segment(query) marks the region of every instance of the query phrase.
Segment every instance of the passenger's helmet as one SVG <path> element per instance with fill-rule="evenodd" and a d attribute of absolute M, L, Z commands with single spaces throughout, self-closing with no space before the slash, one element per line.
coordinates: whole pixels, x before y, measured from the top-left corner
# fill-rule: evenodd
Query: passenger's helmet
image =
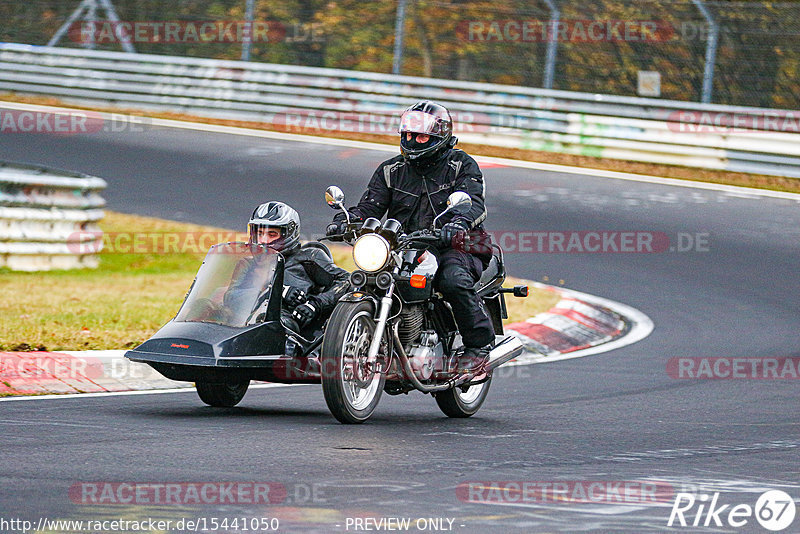
<path fill-rule="evenodd" d="M 269 244 L 269 247 L 279 251 L 289 251 L 299 245 L 300 221 L 299 214 L 292 208 L 283 202 L 271 201 L 262 204 L 255 209 L 248 224 L 248 230 L 250 238 L 250 243 L 258 243 L 258 233 L 261 228 L 273 228 L 280 230 L 280 237 Z"/>
<path fill-rule="evenodd" d="M 442 105 L 429 101 L 420 101 L 404 111 L 401 117 L 399 129 L 401 154 L 410 162 L 418 162 L 427 161 L 435 158 L 446 150 L 455 146 L 457 139 L 453 135 L 453 124 L 449 111 Z M 417 143 L 416 134 L 426 134 L 431 137 L 426 143 Z M 408 141 L 406 133 L 413 133 L 412 139 Z"/>

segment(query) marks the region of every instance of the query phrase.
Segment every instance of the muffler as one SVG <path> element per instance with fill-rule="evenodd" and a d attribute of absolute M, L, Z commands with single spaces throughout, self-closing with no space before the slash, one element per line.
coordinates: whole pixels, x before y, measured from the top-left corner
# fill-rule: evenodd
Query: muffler
<path fill-rule="evenodd" d="M 489 354 L 489 359 L 484 368 L 487 372 L 492 370 L 520 355 L 524 349 L 522 342 L 518 338 L 509 336 L 492 349 Z"/>
<path fill-rule="evenodd" d="M 500 342 L 489 354 L 489 360 L 485 365 L 474 371 L 463 374 L 444 384 L 432 385 L 422 384 L 416 377 L 396 331 L 392 329 L 397 352 L 403 366 L 406 378 L 411 381 L 417 390 L 428 393 L 443 391 L 466 383 L 477 377 L 479 383 L 486 380 L 489 371 L 507 362 L 522 353 L 523 349 L 522 342 L 517 338 L 509 337 Z"/>

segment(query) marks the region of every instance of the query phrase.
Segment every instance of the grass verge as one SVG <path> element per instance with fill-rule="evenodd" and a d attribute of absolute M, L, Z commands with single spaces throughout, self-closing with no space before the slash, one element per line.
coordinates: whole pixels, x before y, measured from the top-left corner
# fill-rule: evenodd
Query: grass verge
<path fill-rule="evenodd" d="M 789 192 L 800 193 L 800 180 L 792 178 L 696 168 L 673 165 L 656 164 L 560 153 L 460 143 L 459 147 L 473 155 L 489 156 L 594 169 L 599 169 L 679 179 Z M 395 136 L 353 132 L 332 132 L 322 129 L 311 131 L 290 126 L 285 127 L 258 122 L 215 119 L 177 113 L 135 110 L 110 107 L 84 106 L 79 103 L 66 103 L 57 98 L 6 93 L 0 95 L 0 101 L 4 101 L 111 112 L 193 122 L 309 135 L 390 144 L 395 142 Z"/>
<path fill-rule="evenodd" d="M 48 351 L 132 348 L 143 342 L 176 314 L 204 257 L 204 253 L 187 252 L 120 254 L 106 249 L 100 255 L 99 269 L 26 273 L 0 269 L 0 350 L 13 351 L 44 350 Z M 135 232 L 141 234 L 172 233 L 206 233 L 230 235 L 230 231 L 221 229 L 112 212 L 107 212 L 99 227 L 108 235 Z M 559 298 L 552 292 L 532 289 L 528 299 L 507 298 L 510 322 L 519 321 L 550 308 Z M 337 246 L 333 251 L 335 261 L 347 270 L 354 269 L 349 247 Z"/>

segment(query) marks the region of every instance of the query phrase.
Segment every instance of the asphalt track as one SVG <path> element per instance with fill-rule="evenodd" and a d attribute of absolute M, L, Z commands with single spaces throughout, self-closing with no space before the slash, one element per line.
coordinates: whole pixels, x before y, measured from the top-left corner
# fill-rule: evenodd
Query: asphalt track
<path fill-rule="evenodd" d="M 720 504 L 751 504 L 767 489 L 781 489 L 800 499 L 798 380 L 675 380 L 666 373 L 667 360 L 677 356 L 763 357 L 800 355 L 800 212 L 797 201 L 739 194 L 514 168 L 487 168 L 489 228 L 498 231 L 663 231 L 675 246 L 679 234 L 705 234 L 707 250 L 653 253 L 508 253 L 510 274 L 565 286 L 633 305 L 654 320 L 655 332 L 639 343 L 601 355 L 550 364 L 518 367 L 499 375 L 481 412 L 467 420 L 446 419 L 429 396 L 384 397 L 372 419 L 363 426 L 341 426 L 328 414 L 320 388 L 312 386 L 252 390 L 235 410 L 204 407 L 193 393 L 0 402 L 0 517 L 61 519 L 279 517 L 282 532 L 347 532 L 347 517 L 451 518 L 456 532 L 665 532 L 674 492 L 686 489 L 719 496 Z M 6 135 L 0 138 L 0 159 L 31 162 L 90 173 L 107 179 L 108 209 L 242 229 L 254 204 L 276 197 L 299 208 L 306 233 L 320 232 L 333 213 L 322 201 L 325 186 L 338 183 L 354 202 L 376 165 L 389 155 L 376 151 L 150 127 L 146 132 L 76 136 Z M 221 504 L 173 506 L 75 504 L 68 488 L 81 481 L 134 482 L 277 482 L 287 487 L 288 498 L 278 505 Z M 661 503 L 634 503 L 514 502 L 514 494 L 506 494 L 504 503 L 468 503 L 458 498 L 456 486 L 469 481 L 660 481 L 673 491 Z M 752 517 L 743 528 L 706 528 L 714 531 L 765 532 Z M 800 532 L 799 517 L 786 532 Z M 696 533 L 701 527 L 675 528 Z"/>

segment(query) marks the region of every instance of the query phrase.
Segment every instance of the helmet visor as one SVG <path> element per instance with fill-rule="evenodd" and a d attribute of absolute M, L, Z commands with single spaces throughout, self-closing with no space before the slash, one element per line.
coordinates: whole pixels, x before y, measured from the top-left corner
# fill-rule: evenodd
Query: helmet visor
<path fill-rule="evenodd" d="M 278 250 L 286 236 L 287 232 L 287 227 L 271 226 L 263 224 L 252 223 L 248 225 L 251 243 L 258 243 L 267 245 Z"/>
<path fill-rule="evenodd" d="M 435 136 L 445 136 L 444 126 L 442 118 L 432 114 L 416 110 L 404 112 L 400 119 L 399 133 L 412 132 L 412 133 L 425 134 Z"/>

